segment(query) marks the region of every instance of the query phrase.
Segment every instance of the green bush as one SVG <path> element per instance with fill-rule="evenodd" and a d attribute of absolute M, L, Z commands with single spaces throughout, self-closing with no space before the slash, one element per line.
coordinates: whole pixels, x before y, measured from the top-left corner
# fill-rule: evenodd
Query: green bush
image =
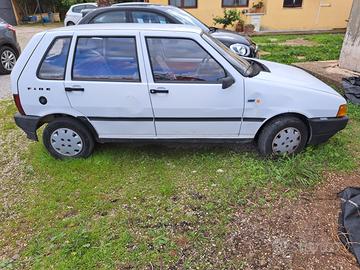
<path fill-rule="evenodd" d="M 222 17 L 216 16 L 218 17 L 213 18 L 215 25 L 218 24 L 222 24 L 224 29 L 231 25 L 232 26 L 233 26 L 235 22 L 241 20 L 241 14 L 239 10 L 232 9 L 228 10 L 225 9 L 224 12 L 224 16 Z"/>

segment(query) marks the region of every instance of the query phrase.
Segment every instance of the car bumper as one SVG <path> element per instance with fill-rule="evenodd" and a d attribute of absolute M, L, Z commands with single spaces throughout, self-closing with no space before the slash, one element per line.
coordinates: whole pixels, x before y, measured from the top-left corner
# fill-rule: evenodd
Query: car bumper
<path fill-rule="evenodd" d="M 311 137 L 309 141 L 309 144 L 314 145 L 320 144 L 327 141 L 329 139 L 337 133 L 345 128 L 349 120 L 347 116 L 342 118 L 322 118 L 310 119 L 309 122 L 310 127 L 311 131 Z"/>
<path fill-rule="evenodd" d="M 39 126 L 40 120 L 41 118 L 37 116 L 31 116 L 21 115 L 20 113 L 16 113 L 14 117 L 16 125 L 23 130 L 26 134 L 28 139 L 35 140 L 33 141 L 38 141 L 37 133 L 36 132 Z"/>

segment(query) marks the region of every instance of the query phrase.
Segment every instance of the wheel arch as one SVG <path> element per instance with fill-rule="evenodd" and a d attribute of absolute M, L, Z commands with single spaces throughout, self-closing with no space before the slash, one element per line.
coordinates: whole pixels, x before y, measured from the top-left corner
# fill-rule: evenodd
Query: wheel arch
<path fill-rule="evenodd" d="M 44 125 L 44 124 L 49 123 L 57 119 L 62 118 L 69 118 L 74 120 L 80 123 L 86 128 L 89 130 L 93 137 L 97 142 L 99 141 L 99 137 L 97 132 L 93 126 L 86 117 L 79 116 L 77 117 L 67 114 L 59 113 L 54 113 L 52 114 L 51 114 L 43 116 L 40 118 L 36 128 L 37 129 Z"/>
<path fill-rule="evenodd" d="M 266 120 L 258 130 L 254 138 L 255 141 L 257 141 L 260 133 L 269 122 L 277 118 L 289 116 L 290 117 L 295 117 L 301 120 L 305 124 L 306 124 L 309 134 L 309 139 L 307 140 L 310 140 L 311 136 L 311 129 L 308 118 L 304 115 L 299 113 L 291 112 L 287 112 L 289 113 L 284 113 L 276 115 Z"/>
<path fill-rule="evenodd" d="M 16 54 L 17 59 L 18 58 L 20 54 L 20 52 L 19 52 L 17 47 L 12 44 L 8 42 L 3 42 L 5 43 L 0 44 L 0 48 L 4 47 L 8 47 L 14 50 Z"/>

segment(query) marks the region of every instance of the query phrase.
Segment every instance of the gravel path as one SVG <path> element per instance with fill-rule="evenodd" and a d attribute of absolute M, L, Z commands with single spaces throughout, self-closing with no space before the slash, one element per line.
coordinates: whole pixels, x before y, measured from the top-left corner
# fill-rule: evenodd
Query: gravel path
<path fill-rule="evenodd" d="M 55 24 L 55 25 L 44 26 L 40 25 L 32 26 L 25 25 L 27 26 L 17 26 L 16 28 L 17 38 L 22 50 L 23 50 L 33 35 L 39 32 L 43 31 L 47 29 L 57 27 L 61 25 Z M 10 75 L 0 75 L 0 99 L 4 99 L 9 98 L 11 97 L 10 82 Z"/>

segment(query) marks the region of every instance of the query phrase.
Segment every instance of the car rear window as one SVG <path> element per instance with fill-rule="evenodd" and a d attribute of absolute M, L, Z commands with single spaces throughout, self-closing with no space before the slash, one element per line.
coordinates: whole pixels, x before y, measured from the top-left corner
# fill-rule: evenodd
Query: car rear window
<path fill-rule="evenodd" d="M 65 72 L 67 59 L 70 45 L 71 41 L 71 37 L 57 37 L 51 44 L 43 58 L 37 72 L 38 78 L 46 80 L 64 80 L 65 76 Z"/>
<path fill-rule="evenodd" d="M 73 7 L 72 12 L 77 13 L 82 13 L 80 12 L 84 9 L 87 9 L 87 5 L 81 5 Z"/>
<path fill-rule="evenodd" d="M 134 82 L 139 82 L 140 80 L 136 43 L 135 37 L 78 37 L 73 66 L 72 76 L 73 80 L 102 80 Z"/>

